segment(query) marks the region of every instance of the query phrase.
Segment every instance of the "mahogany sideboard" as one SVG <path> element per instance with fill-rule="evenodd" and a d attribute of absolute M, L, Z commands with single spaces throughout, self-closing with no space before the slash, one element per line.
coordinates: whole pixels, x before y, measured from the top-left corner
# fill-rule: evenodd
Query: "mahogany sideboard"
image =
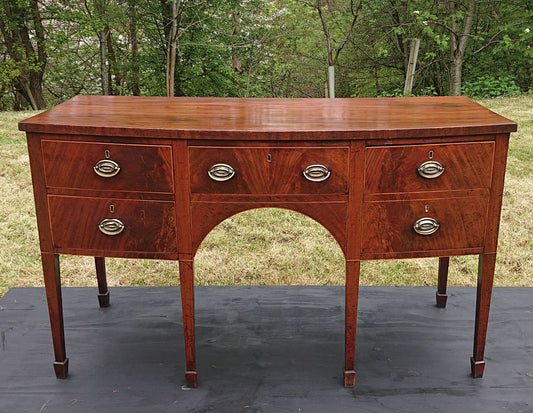
<path fill-rule="evenodd" d="M 55 374 L 59 379 L 68 376 L 68 360 L 65 348 L 59 261 L 60 253 L 95 256 L 100 306 L 110 305 L 104 257 L 144 258 L 178 260 L 185 345 L 185 376 L 188 386 L 196 386 L 193 260 L 198 247 L 210 230 L 227 218 L 242 211 L 263 207 L 285 208 L 305 214 L 323 225 L 337 241 L 346 259 L 344 386 L 355 385 L 355 346 L 360 262 L 364 260 L 439 257 L 437 306 L 445 307 L 449 256 L 479 254 L 479 263 L 473 353 L 471 360 L 472 377 L 481 377 L 485 367 L 484 353 L 495 264 L 509 134 L 517 130 L 516 124 L 463 97 L 378 98 L 358 99 L 274 99 L 79 96 L 18 124 L 26 132 L 31 168 L 45 284 L 55 356 Z"/>

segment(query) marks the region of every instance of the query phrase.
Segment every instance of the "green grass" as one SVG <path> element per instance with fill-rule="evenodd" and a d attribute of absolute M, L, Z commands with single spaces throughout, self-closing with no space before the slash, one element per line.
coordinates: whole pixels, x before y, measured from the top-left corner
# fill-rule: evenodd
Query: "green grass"
<path fill-rule="evenodd" d="M 196 285 L 342 285 L 344 281 L 344 260 L 340 248 L 327 230 L 309 218 L 291 211 L 276 209 L 261 209 L 244 212 L 228 219 L 215 228 L 202 243 L 195 258 Z M 27 117 L 32 113 L 0 112 L 0 297 L 13 286 L 43 286 L 30 173 L 24 134 L 17 130 L 17 122 Z M 519 129 L 511 138 L 501 223 L 496 280 L 497 286 L 533 286 L 533 95 L 516 97 L 482 100 L 481 104 L 519 123 Z M 437 259 L 371 261 L 362 263 L 362 285 L 399 285 L 422 286 L 436 284 Z M 108 281 L 111 286 L 126 285 L 179 285 L 178 264 L 171 261 L 107 259 Z M 96 286 L 93 259 L 89 257 L 61 256 L 63 286 Z M 476 285 L 477 258 L 472 256 L 451 258 L 449 285 Z"/>
<path fill-rule="evenodd" d="M 39 274 L 41 267 L 34 209 L 29 164 L 24 135 L 17 130 L 17 122 L 32 113 L 24 113 L 0 112 L 0 252 L 0 294 L 5 293 L 10 286 L 29 286 L 42 284 Z"/>

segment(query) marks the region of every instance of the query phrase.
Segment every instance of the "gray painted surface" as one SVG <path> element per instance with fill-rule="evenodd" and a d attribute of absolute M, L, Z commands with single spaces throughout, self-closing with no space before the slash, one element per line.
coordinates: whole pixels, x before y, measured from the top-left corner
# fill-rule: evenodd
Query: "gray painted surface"
<path fill-rule="evenodd" d="M 104 309 L 98 308 L 95 288 L 67 288 L 63 289 L 67 351 L 70 361 L 68 380 L 56 380 L 52 368 L 53 355 L 44 290 L 40 288 L 13 288 L 0 301 L 0 413 L 37 412 L 277 412 L 533 412 L 533 288 L 498 288 L 494 290 L 486 351 L 485 378 L 473 380 L 469 375 L 472 348 L 475 288 L 449 288 L 448 308 L 440 309 L 434 306 L 434 288 L 361 287 L 360 293 L 356 356 L 357 379 L 355 389 L 342 388 L 344 332 L 344 289 L 340 287 L 291 287 L 196 287 L 197 351 L 200 387 L 193 389 L 184 388 L 184 357 L 179 288 L 111 288 L 111 307 Z"/>

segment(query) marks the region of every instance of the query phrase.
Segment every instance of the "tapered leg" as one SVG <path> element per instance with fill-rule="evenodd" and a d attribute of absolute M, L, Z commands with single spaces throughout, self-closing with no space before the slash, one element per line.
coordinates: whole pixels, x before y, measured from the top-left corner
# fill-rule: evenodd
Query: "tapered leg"
<path fill-rule="evenodd" d="M 186 361 L 185 375 L 186 381 L 188 387 L 197 387 L 197 375 L 195 355 L 195 329 L 194 306 L 194 284 L 193 261 L 185 261 L 179 260 L 180 284 L 184 334 Z"/>
<path fill-rule="evenodd" d="M 354 387 L 356 376 L 355 365 L 355 348 L 356 334 L 357 318 L 358 296 L 359 285 L 360 261 L 346 261 L 346 268 L 345 311 L 345 353 L 344 384 L 345 387 Z"/>
<path fill-rule="evenodd" d="M 447 299 L 447 293 L 446 291 L 447 287 L 447 283 L 449 262 L 450 258 L 448 257 L 439 257 L 438 280 L 438 285 L 436 295 L 436 306 L 442 308 L 446 307 Z"/>
<path fill-rule="evenodd" d="M 98 299 L 100 307 L 108 307 L 110 303 L 110 299 L 109 292 L 107 284 L 106 276 L 105 257 L 95 257 L 95 263 L 96 271 L 98 286 Z"/>
<path fill-rule="evenodd" d="M 495 254 L 483 254 L 479 256 L 478 279 L 477 288 L 476 311 L 474 340 L 473 351 L 473 355 L 471 359 L 471 373 L 474 378 L 483 377 L 485 363 L 484 358 L 484 353 L 489 315 L 494 275 L 496 256 Z"/>
<path fill-rule="evenodd" d="M 53 364 L 55 372 L 57 378 L 64 379 L 68 376 L 68 359 L 66 355 L 62 302 L 60 274 L 59 259 L 59 255 L 48 253 L 41 253 L 45 286 L 53 344 L 55 359 Z"/>

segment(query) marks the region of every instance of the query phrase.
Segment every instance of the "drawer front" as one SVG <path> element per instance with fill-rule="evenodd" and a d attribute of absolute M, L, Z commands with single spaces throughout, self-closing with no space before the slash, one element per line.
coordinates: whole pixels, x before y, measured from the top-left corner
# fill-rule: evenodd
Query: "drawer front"
<path fill-rule="evenodd" d="M 189 156 L 191 187 L 191 193 L 255 194 L 344 194 L 348 192 L 348 176 L 349 148 L 345 147 L 334 148 L 314 147 L 279 147 L 275 148 L 261 147 L 192 147 L 189 151 Z M 220 177 L 226 175 L 227 180 L 217 180 L 217 176 L 210 177 L 208 172 L 212 167 L 218 165 Z M 303 174 L 307 167 L 307 178 Z"/>
<path fill-rule="evenodd" d="M 48 196 L 53 243 L 56 248 L 94 250 L 173 253 L 177 252 L 175 222 L 175 209 L 174 202 L 125 200 L 121 199 L 92 198 L 59 196 Z M 124 224 L 122 229 L 119 224 Z"/>
<path fill-rule="evenodd" d="M 486 197 L 472 197 L 469 198 L 435 199 L 427 200 L 374 202 L 364 203 L 363 213 L 362 254 L 393 254 L 393 253 L 479 248 L 483 245 L 487 205 Z M 413 228 L 418 221 L 417 230 Z"/>
<path fill-rule="evenodd" d="M 491 184 L 494 142 L 477 142 L 475 143 L 439 144 L 431 145 L 411 145 L 387 147 L 370 147 L 366 149 L 365 166 L 365 193 L 392 193 L 449 190 L 460 190 L 482 188 L 489 188 Z"/>
<path fill-rule="evenodd" d="M 172 154 L 170 146 L 95 143 L 58 141 L 52 140 L 43 140 L 42 145 L 46 183 L 48 187 L 102 190 L 114 190 L 147 192 L 174 193 L 172 162 Z"/>

